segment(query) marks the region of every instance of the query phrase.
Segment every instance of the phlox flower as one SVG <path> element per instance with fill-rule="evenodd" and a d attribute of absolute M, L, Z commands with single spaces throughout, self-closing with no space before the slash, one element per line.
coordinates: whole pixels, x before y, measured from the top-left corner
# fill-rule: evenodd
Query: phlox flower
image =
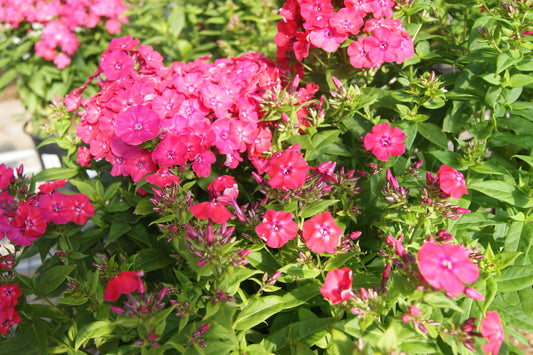
<path fill-rule="evenodd" d="M 488 354 L 497 355 L 504 339 L 504 334 L 502 324 L 498 312 L 494 311 L 487 311 L 485 318 L 481 322 L 481 333 L 484 338 L 488 339 L 488 343 L 484 344 L 482 347 L 483 353 Z"/>
<path fill-rule="evenodd" d="M 238 196 L 239 191 L 237 183 L 235 181 L 234 177 L 227 175 L 223 175 L 214 179 L 207 187 L 210 197 L 216 199 L 216 201 L 225 205 L 235 200 Z"/>
<path fill-rule="evenodd" d="M 113 50 L 103 55 L 101 61 L 100 66 L 105 76 L 108 80 L 116 80 L 121 78 L 129 74 L 133 69 L 134 62 L 131 56 L 122 50 Z"/>
<path fill-rule="evenodd" d="M 314 216 L 309 220 L 305 221 L 303 224 L 303 238 L 308 248 L 316 253 L 320 253 L 327 252 L 331 254 L 336 253 L 335 248 L 339 245 L 340 238 L 343 233 L 343 229 L 336 224 L 332 216 L 328 211 Z"/>
<path fill-rule="evenodd" d="M 350 43 L 347 49 L 347 53 L 349 57 L 350 64 L 355 68 L 371 68 L 377 64 L 371 61 L 368 55 L 368 51 L 365 47 L 366 39 L 369 37 L 358 37 L 357 40 Z"/>
<path fill-rule="evenodd" d="M 13 307 L 4 307 L 0 312 L 0 334 L 2 334 L 7 335 L 10 328 L 15 324 L 21 323 L 21 319 L 19 314 L 17 310 Z"/>
<path fill-rule="evenodd" d="M 133 158 L 129 158 L 125 160 L 123 168 L 131 177 L 134 182 L 139 182 L 143 177 L 156 171 L 157 171 L 157 166 L 152 160 L 150 152 L 146 151 L 143 151 Z"/>
<path fill-rule="evenodd" d="M 365 37 L 365 49 L 367 52 L 370 60 L 376 65 L 380 65 L 384 62 L 392 62 L 396 60 L 397 56 L 397 52 L 403 38 L 401 37 L 400 33 L 391 31 L 384 28 L 378 28 L 372 32 L 372 36 Z"/>
<path fill-rule="evenodd" d="M 311 31 L 308 36 L 309 42 L 318 48 L 321 48 L 325 51 L 330 53 L 334 52 L 338 49 L 340 45 L 349 36 L 345 33 L 339 33 L 333 28 L 326 27 L 324 28 L 318 28 Z"/>
<path fill-rule="evenodd" d="M 353 9 L 347 8 L 341 8 L 340 10 L 332 15 L 329 21 L 332 27 L 340 34 L 348 34 L 357 35 L 363 23 L 363 18 L 356 13 Z"/>
<path fill-rule="evenodd" d="M 11 167 L 7 167 L 4 163 L 0 164 L 0 190 L 3 190 L 7 188 L 11 181 L 14 177 L 14 172 L 12 168 Z"/>
<path fill-rule="evenodd" d="M 23 295 L 18 284 L 4 284 L 0 286 L 0 314 L 3 308 L 2 305 L 5 307 L 13 307 L 17 305 L 19 297 Z"/>
<path fill-rule="evenodd" d="M 417 256 L 420 272 L 423 277 L 430 285 L 436 289 L 442 289 L 453 296 L 459 296 L 464 292 L 465 288 L 464 283 L 470 284 L 476 281 L 479 276 L 478 266 L 468 257 L 470 252 L 461 245 L 444 244 L 442 245 L 437 244 L 432 241 L 427 241 L 420 249 Z"/>
<path fill-rule="evenodd" d="M 322 296 L 328 300 L 334 305 L 350 299 L 353 295 L 352 286 L 352 271 L 349 267 L 344 267 L 340 269 L 335 269 L 328 272 L 326 276 L 325 281 L 323 285 L 320 290 Z"/>
<path fill-rule="evenodd" d="M 274 188 L 281 188 L 283 187 L 295 189 L 303 186 L 309 170 L 309 166 L 303 157 L 303 153 L 297 152 L 299 145 L 288 148 L 289 149 L 272 156 L 269 160 L 269 164 L 266 170 L 270 177 L 269 185 Z"/>
<path fill-rule="evenodd" d="M 121 294 L 126 293 L 130 293 L 136 291 L 140 293 L 144 293 L 144 284 L 141 278 L 145 273 L 142 271 L 124 271 L 113 277 L 108 283 L 104 292 L 103 300 L 113 302 L 119 298 Z"/>
<path fill-rule="evenodd" d="M 373 127 L 371 132 L 367 133 L 363 140 L 365 149 L 371 151 L 380 161 L 388 161 L 390 157 L 398 156 L 404 153 L 406 149 L 405 145 L 403 143 L 405 140 L 405 134 L 397 127 L 392 128 L 388 122 L 378 124 Z"/>
<path fill-rule="evenodd" d="M 15 214 L 15 219 L 11 221 L 11 228 L 6 233 L 8 239 L 15 244 L 22 246 L 27 246 L 32 244 L 32 243 L 46 232 L 47 224 L 39 207 L 32 206 L 29 202 L 20 201 Z"/>
<path fill-rule="evenodd" d="M 156 137 L 159 132 L 159 115 L 146 106 L 133 106 L 118 115 L 114 123 L 115 133 L 127 143 L 133 145 L 138 145 L 151 139 Z"/>
<path fill-rule="evenodd" d="M 463 174 L 456 170 L 446 165 L 442 165 L 437 173 L 437 176 L 439 180 L 440 187 L 445 193 L 449 195 L 455 199 L 460 199 L 463 194 L 468 194 L 465 180 Z"/>
<path fill-rule="evenodd" d="M 68 223 L 68 220 L 65 215 L 65 211 L 68 207 L 72 201 L 66 195 L 58 192 L 54 192 L 50 194 L 45 194 L 39 197 L 39 207 L 41 210 L 44 218 L 46 222 L 52 222 L 55 224 L 60 225 Z"/>
<path fill-rule="evenodd" d="M 298 228 L 297 224 L 293 221 L 293 217 L 291 213 L 269 209 L 265 214 L 261 223 L 256 226 L 255 230 L 259 237 L 264 240 L 269 247 L 274 248 L 279 248 L 287 243 L 287 241 L 295 239 Z"/>
<path fill-rule="evenodd" d="M 146 176 L 146 181 L 154 185 L 161 187 L 172 185 L 174 183 L 180 183 L 180 181 L 177 176 L 169 172 L 168 168 L 164 167 L 163 167 L 159 169 L 156 173 L 149 175 Z"/>
<path fill-rule="evenodd" d="M 207 150 L 196 156 L 192 164 L 192 168 L 195 173 L 198 177 L 208 177 L 211 173 L 211 166 L 216 160 L 216 156 L 211 150 Z"/>
<path fill-rule="evenodd" d="M 66 218 L 71 221 L 78 225 L 82 225 L 86 223 L 87 219 L 93 216 L 95 211 L 94 205 L 90 201 L 88 196 L 81 193 L 76 194 L 68 196 L 69 202 L 65 211 Z"/>
<path fill-rule="evenodd" d="M 211 202 L 203 202 L 190 206 L 190 210 L 193 215 L 197 218 L 202 219 L 211 219 L 213 222 L 221 224 L 225 222 L 229 219 L 235 217 L 226 207 L 219 203 L 210 201 Z"/>
<path fill-rule="evenodd" d="M 185 164 L 187 160 L 186 156 L 181 150 L 182 146 L 181 141 L 179 137 L 175 135 L 169 135 L 161 140 L 157 146 L 151 154 L 153 160 L 157 163 L 162 167 L 171 167 Z"/>

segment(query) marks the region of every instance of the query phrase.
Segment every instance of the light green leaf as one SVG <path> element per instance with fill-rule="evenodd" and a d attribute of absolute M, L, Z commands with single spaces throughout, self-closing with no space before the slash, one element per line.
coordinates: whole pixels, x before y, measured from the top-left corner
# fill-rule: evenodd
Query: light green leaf
<path fill-rule="evenodd" d="M 84 344 L 90 340 L 96 338 L 106 337 L 112 334 L 115 325 L 108 321 L 97 321 L 87 325 L 80 329 L 76 336 L 75 343 L 75 350 L 79 349 L 82 344 Z"/>
<path fill-rule="evenodd" d="M 76 266 L 77 265 L 58 265 L 42 271 L 40 272 L 45 274 L 42 277 L 38 282 L 36 289 L 36 293 L 40 295 L 45 296 L 52 292 L 61 285 Z"/>
<path fill-rule="evenodd" d="M 73 177 L 78 174 L 78 169 L 74 168 L 49 168 L 44 170 L 33 176 L 33 181 L 50 181 L 62 179 L 68 179 Z"/>
<path fill-rule="evenodd" d="M 533 284 L 533 265 L 514 265 L 506 268 L 502 271 L 500 276 L 496 278 L 497 283 L 499 292 L 508 292 L 517 291 L 529 287 Z"/>
<path fill-rule="evenodd" d="M 436 125 L 432 123 L 426 122 L 418 123 L 417 131 L 425 138 L 431 142 L 444 149 L 448 149 L 448 139 L 445 133 L 442 132 L 441 128 Z"/>
<path fill-rule="evenodd" d="M 518 207 L 525 208 L 533 207 L 533 200 L 523 192 L 519 190 L 514 186 L 504 181 L 492 180 L 483 181 L 473 182 L 468 185 L 468 188 L 478 191 L 488 196 L 500 201 L 505 202 Z"/>
<path fill-rule="evenodd" d="M 301 218 L 308 218 L 316 215 L 321 213 L 327 209 L 330 206 L 338 202 L 340 200 L 331 200 L 327 199 L 329 200 L 322 200 L 313 202 L 303 208 L 300 214 Z"/>
<path fill-rule="evenodd" d="M 274 314 L 284 309 L 282 298 L 278 296 L 271 296 L 261 297 L 255 296 L 250 301 L 239 314 L 233 325 L 236 330 L 248 330 L 267 319 Z"/>

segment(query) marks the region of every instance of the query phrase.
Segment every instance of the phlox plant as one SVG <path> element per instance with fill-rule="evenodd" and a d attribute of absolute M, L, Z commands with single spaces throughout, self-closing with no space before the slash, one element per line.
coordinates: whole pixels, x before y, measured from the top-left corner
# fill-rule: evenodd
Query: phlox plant
<path fill-rule="evenodd" d="M 167 63 L 156 49 L 131 36 L 113 38 L 101 55 L 98 67 L 81 86 L 56 103 L 50 128 L 74 121 L 74 127 L 60 130 L 53 140 L 68 149 L 61 168 L 46 169 L 26 182 L 21 171 L 0 170 L 1 205 L 0 230 L 14 248 L 2 252 L 0 296 L 3 324 L 2 349 L 32 353 L 223 353 L 277 354 L 300 353 L 334 354 L 431 353 L 522 353 L 519 344 L 528 344 L 521 331 L 533 331 L 531 228 L 531 147 L 530 132 L 532 50 L 528 35 L 532 1 L 497 2 L 493 1 L 365 1 L 289 0 L 281 6 L 276 36 L 277 62 L 256 51 L 225 58 L 202 57 L 192 61 Z M 16 266 L 24 257 L 39 253 L 43 264 L 31 277 L 19 273 Z"/>

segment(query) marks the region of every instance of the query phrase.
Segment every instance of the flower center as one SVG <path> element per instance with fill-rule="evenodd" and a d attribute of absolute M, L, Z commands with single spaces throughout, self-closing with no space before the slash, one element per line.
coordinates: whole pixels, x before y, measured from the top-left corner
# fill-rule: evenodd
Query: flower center
<path fill-rule="evenodd" d="M 450 270 L 452 269 L 453 265 L 451 261 L 446 259 L 442 261 L 442 266 L 447 269 Z"/>
<path fill-rule="evenodd" d="M 386 146 L 390 145 L 390 141 L 389 137 L 382 137 L 380 141 L 382 145 L 386 147 Z"/>
<path fill-rule="evenodd" d="M 136 129 L 134 130 L 141 131 L 143 129 L 143 125 L 141 123 L 137 123 L 134 128 Z"/>

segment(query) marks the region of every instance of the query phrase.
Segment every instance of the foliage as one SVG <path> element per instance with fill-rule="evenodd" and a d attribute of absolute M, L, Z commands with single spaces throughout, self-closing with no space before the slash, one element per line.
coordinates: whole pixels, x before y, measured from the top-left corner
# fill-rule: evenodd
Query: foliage
<path fill-rule="evenodd" d="M 2 284 L 19 286 L 22 294 L 14 307 L 21 319 L 1 341 L 2 349 L 32 353 L 213 353 L 425 353 L 522 353 L 509 338 L 528 343 L 517 329 L 533 332 L 531 225 L 533 162 L 530 134 L 532 106 L 531 1 L 418 1 L 397 1 L 394 14 L 413 41 L 413 56 L 401 62 L 383 60 L 370 68 L 355 68 L 347 48 L 362 37 L 380 36 L 370 32 L 351 34 L 333 51 L 310 44 L 310 55 L 299 58 L 286 46 L 282 66 L 257 53 L 209 61 L 204 58 L 187 63 L 165 63 L 175 53 L 162 51 L 162 58 L 131 37 L 115 38 L 103 53 L 95 74 L 88 78 L 86 98 L 77 89 L 56 105 L 49 125 L 58 135 L 51 140 L 69 151 L 60 168 L 46 170 L 33 177 L 32 182 L 68 179 L 74 192 L 86 195 L 94 206 L 94 214 L 84 226 L 51 218 L 45 233 L 26 246 L 15 243 L 12 229 L 5 227 L 17 253 L 4 257 L 15 265 L 28 256 L 40 253 L 43 263 L 34 276 L 25 276 L 8 266 L 3 268 Z M 17 200 L 2 195 L 13 206 L 31 198 L 31 186 L 25 195 L 13 187 L 24 181 L 14 175 L 0 186 Z M 298 13 L 307 20 L 304 1 L 288 1 L 284 17 Z M 177 32 L 193 45 L 202 33 L 185 25 Z M 14 207 L 0 216 L 5 226 L 18 222 Z M 194 101 L 198 116 L 179 110 Z M 301 33 L 316 29 L 298 22 Z M 343 4 L 333 1 L 335 11 Z M 77 128 L 70 127 L 74 116 Z"/>

